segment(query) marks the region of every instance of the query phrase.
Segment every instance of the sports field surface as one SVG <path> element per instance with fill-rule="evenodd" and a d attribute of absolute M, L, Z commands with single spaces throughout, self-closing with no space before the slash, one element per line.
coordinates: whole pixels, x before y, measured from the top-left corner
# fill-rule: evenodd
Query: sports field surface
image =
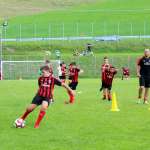
<path fill-rule="evenodd" d="M 149 27 L 150 21 L 149 22 L 150 13 L 149 15 L 150 9 L 149 10 L 150 0 L 133 0 L 135 1 L 127 0 L 124 1 L 120 0 L 101 0 L 95 1 L 87 0 L 83 0 L 75 2 L 73 0 L 67 1 L 51 1 L 51 3 L 45 0 L 41 5 L 39 0 L 37 2 L 37 4 L 35 0 L 29 0 L 28 2 L 22 1 L 9 2 L 9 1 L 4 2 L 2 1 L 4 5 L 3 9 L 7 10 L 9 11 L 2 11 L 7 19 L 8 18 L 8 26 L 7 30 L 4 34 L 6 33 L 6 38 L 10 38 L 29 37 L 51 37 L 74 36 L 84 36 L 115 35 L 149 35 L 150 31 Z M 11 11 L 11 15 L 16 12 L 12 17 L 7 17 L 9 15 L 4 13 Z M 23 7 L 28 8 L 28 9 L 21 8 Z M 16 11 L 12 11 L 10 9 L 15 10 Z M 16 8 L 20 10 L 16 10 Z"/>
<path fill-rule="evenodd" d="M 102 149 L 113 150 L 149 150 L 149 146 L 150 136 L 149 132 L 150 128 L 149 121 L 150 116 L 149 105 L 140 104 L 136 104 L 137 96 L 138 82 L 136 78 L 127 80 L 115 79 L 113 89 L 116 92 L 118 104 L 120 111 L 118 112 L 111 112 L 111 102 L 101 100 L 101 96 L 99 90 L 100 83 L 99 79 L 81 79 L 77 91 L 76 103 L 72 105 L 65 105 L 64 101 L 68 99 L 67 92 L 59 87 L 55 88 L 55 102 L 50 106 L 44 119 L 43 120 L 39 129 L 35 129 L 33 128 L 35 120 L 38 114 L 39 108 L 29 116 L 26 121 L 26 127 L 22 129 L 17 129 L 13 127 L 14 120 L 20 116 L 24 112 L 25 108 L 31 101 L 36 91 L 37 85 L 37 80 L 10 80 L 0 81 L 0 97 L 1 101 L 0 110 L 1 110 L 0 117 L 0 127 L 1 131 L 0 136 L 0 142 L 1 144 L 0 149 L 4 150 L 8 150 L 12 149 L 17 150 L 39 150 L 43 149 L 58 150 L 98 150 Z"/>

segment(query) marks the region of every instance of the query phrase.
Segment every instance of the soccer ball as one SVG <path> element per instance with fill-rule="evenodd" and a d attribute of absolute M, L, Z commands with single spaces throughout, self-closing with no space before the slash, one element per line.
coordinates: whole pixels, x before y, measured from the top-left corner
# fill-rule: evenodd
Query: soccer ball
<path fill-rule="evenodd" d="M 25 126 L 25 121 L 23 119 L 19 118 L 15 120 L 14 125 L 15 128 L 24 128 Z"/>

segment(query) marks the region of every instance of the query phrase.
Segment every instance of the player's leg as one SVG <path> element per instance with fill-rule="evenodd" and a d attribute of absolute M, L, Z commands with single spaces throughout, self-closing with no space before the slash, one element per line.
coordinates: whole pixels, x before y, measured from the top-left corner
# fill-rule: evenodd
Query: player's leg
<path fill-rule="evenodd" d="M 76 96 L 72 95 L 72 93 L 68 91 L 69 99 L 69 103 L 72 103 L 70 104 L 74 103 L 75 97 Z M 76 90 L 76 86 L 78 85 L 73 82 L 71 82 L 70 84 L 69 82 L 69 86 L 74 92 Z M 67 104 L 68 104 L 68 102 L 64 102 Z"/>
<path fill-rule="evenodd" d="M 112 85 L 109 85 L 108 88 L 108 100 L 111 101 L 112 100 L 111 91 Z"/>
<path fill-rule="evenodd" d="M 142 95 L 143 97 L 143 92 L 145 91 L 145 87 L 144 86 L 140 86 L 138 92 L 138 102 L 136 103 L 141 103 Z"/>
<path fill-rule="evenodd" d="M 103 88 L 103 99 L 102 97 L 103 100 L 107 99 L 107 89 L 105 88 Z"/>
<path fill-rule="evenodd" d="M 122 81 L 124 79 L 124 75 L 122 73 Z"/>
<path fill-rule="evenodd" d="M 148 104 L 148 97 L 150 85 L 150 77 L 145 77 L 145 86 L 144 99 L 144 104 Z"/>
<path fill-rule="evenodd" d="M 46 111 L 49 105 L 49 102 L 44 100 L 41 105 L 41 108 L 37 119 L 35 123 L 34 128 L 38 128 L 41 121 L 45 115 L 46 113 Z"/>
<path fill-rule="evenodd" d="M 21 117 L 24 121 L 28 115 L 40 104 L 40 98 L 37 94 L 33 99 L 31 103 L 27 108 L 25 112 Z"/>
<path fill-rule="evenodd" d="M 145 88 L 144 97 L 144 104 L 148 104 L 148 100 L 149 88 Z"/>
<path fill-rule="evenodd" d="M 24 113 L 20 118 L 24 120 L 26 119 L 26 117 L 38 106 L 35 104 L 30 104 L 26 109 L 26 111 Z"/>
<path fill-rule="evenodd" d="M 145 81 L 143 77 L 140 77 L 139 80 L 139 84 L 138 97 L 138 101 L 137 102 L 138 104 L 141 103 L 141 98 L 142 100 L 143 93 L 145 89 Z"/>

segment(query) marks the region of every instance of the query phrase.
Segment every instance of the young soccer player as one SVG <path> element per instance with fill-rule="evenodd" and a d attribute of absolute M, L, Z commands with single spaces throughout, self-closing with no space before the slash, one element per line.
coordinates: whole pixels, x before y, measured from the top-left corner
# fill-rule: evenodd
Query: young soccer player
<path fill-rule="evenodd" d="M 74 91 L 76 90 L 78 83 L 79 72 L 80 73 L 82 73 L 84 71 L 82 70 L 77 66 L 75 62 L 72 62 L 69 66 L 69 84 L 68 84 L 70 88 Z M 73 95 L 68 91 L 68 93 L 70 97 L 69 102 L 65 102 L 66 104 L 70 103 L 73 104 L 75 100 L 75 96 Z"/>
<path fill-rule="evenodd" d="M 61 64 L 60 62 L 60 65 L 58 69 L 59 73 L 59 78 L 61 81 L 65 83 L 66 79 L 66 75 L 67 71 L 66 72 L 67 68 L 66 70 L 66 65 L 63 61 Z"/>
<path fill-rule="evenodd" d="M 106 70 L 110 70 L 108 69 L 112 66 L 109 62 L 108 56 L 107 58 L 105 55 L 104 60 L 104 62 L 101 67 L 101 82 L 102 84 L 100 90 L 101 92 L 103 89 L 103 100 L 107 99 L 106 94 L 107 96 L 107 89 L 104 87 L 106 87 L 105 84 L 106 77 L 105 74 Z"/>
<path fill-rule="evenodd" d="M 47 66 L 44 66 L 40 68 L 41 72 L 42 72 L 42 76 L 39 77 L 38 82 L 39 88 L 37 93 L 33 99 L 31 103 L 27 108 L 25 112 L 20 118 L 21 119 L 24 121 L 29 114 L 38 106 L 41 105 L 41 106 L 40 110 L 39 115 L 35 123 L 34 128 L 38 128 L 41 121 L 44 116 L 53 96 L 53 92 L 52 92 L 54 88 L 54 85 L 62 86 L 63 87 L 72 95 L 74 95 L 74 93 L 72 89 L 67 85 L 64 83 L 63 83 L 58 79 L 57 79 L 51 75 L 50 70 L 51 69 Z"/>
<path fill-rule="evenodd" d="M 114 77 L 117 72 L 117 69 L 115 67 L 111 66 L 110 67 L 106 69 L 104 74 L 105 78 L 103 81 L 103 88 L 105 88 L 105 92 L 106 100 L 107 98 L 110 102 L 111 98 L 111 92 L 112 84 Z"/>
<path fill-rule="evenodd" d="M 149 49 L 145 49 L 144 54 L 144 56 L 143 56 L 137 60 L 137 76 L 139 79 L 139 85 L 138 98 L 138 102 L 136 103 L 141 103 L 141 101 L 143 93 L 144 91 L 144 102 L 142 103 L 147 104 L 148 104 L 148 94 L 150 86 L 150 51 Z"/>
<path fill-rule="evenodd" d="M 122 67 L 122 81 L 125 77 L 125 79 L 129 79 L 130 73 L 129 68 L 125 67 Z"/>

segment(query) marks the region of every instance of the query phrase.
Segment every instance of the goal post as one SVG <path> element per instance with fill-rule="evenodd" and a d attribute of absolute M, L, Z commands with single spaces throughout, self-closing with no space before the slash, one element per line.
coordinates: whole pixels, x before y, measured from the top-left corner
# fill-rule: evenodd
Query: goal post
<path fill-rule="evenodd" d="M 2 69 L 1 68 L 2 72 L 2 74 L 4 81 L 5 79 L 8 80 L 25 79 L 36 79 L 39 75 L 39 73 L 38 73 L 41 66 L 42 66 L 46 63 L 45 62 L 44 60 L 31 61 L 32 60 L 28 61 L 1 61 Z M 54 75 L 57 76 L 58 74 L 57 67 L 58 69 L 59 63 L 61 61 L 57 60 L 51 60 L 50 63 L 52 64 L 53 68 Z"/>

